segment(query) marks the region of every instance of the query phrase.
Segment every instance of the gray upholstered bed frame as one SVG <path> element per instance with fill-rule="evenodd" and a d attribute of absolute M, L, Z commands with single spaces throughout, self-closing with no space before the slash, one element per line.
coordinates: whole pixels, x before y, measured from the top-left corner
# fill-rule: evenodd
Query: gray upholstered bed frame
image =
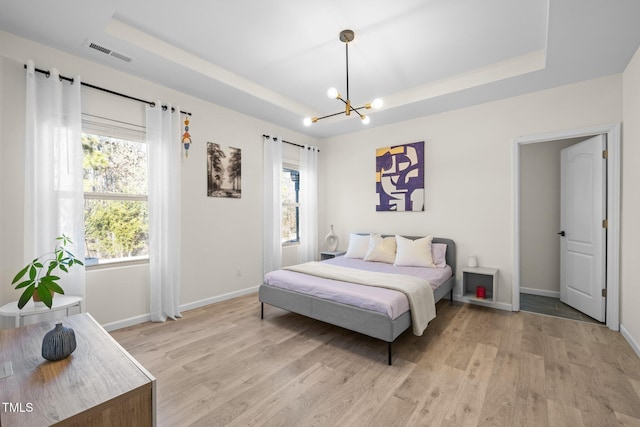
<path fill-rule="evenodd" d="M 261 304 L 261 318 L 264 318 L 264 303 L 357 332 L 386 341 L 388 345 L 388 364 L 392 365 L 392 342 L 403 332 L 411 326 L 410 312 L 406 312 L 394 320 L 384 314 L 291 291 L 273 287 L 263 283 L 259 289 L 259 300 Z M 447 243 L 446 260 L 447 264 L 452 268 L 452 277 L 449 279 L 434 292 L 435 303 L 449 294 L 452 301 L 456 272 L 456 248 L 453 240 L 444 238 L 434 238 L 433 243 Z M 408 237 L 415 240 L 420 237 Z"/>

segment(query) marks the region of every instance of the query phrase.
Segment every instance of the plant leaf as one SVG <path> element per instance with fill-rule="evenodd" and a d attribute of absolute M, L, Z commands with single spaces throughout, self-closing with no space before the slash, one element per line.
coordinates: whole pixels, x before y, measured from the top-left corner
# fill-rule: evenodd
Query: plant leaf
<path fill-rule="evenodd" d="M 32 285 L 28 287 L 27 287 L 19 299 L 18 304 L 18 309 L 22 309 L 31 298 L 33 294 L 35 287 L 36 286 Z"/>
<path fill-rule="evenodd" d="M 47 284 L 47 287 L 49 290 L 59 294 L 64 294 L 64 290 L 56 283 L 55 282 L 51 282 Z"/>
<path fill-rule="evenodd" d="M 29 276 L 31 280 L 35 280 L 35 279 L 37 275 L 37 271 L 36 267 L 32 264 L 30 265 Z"/>
<path fill-rule="evenodd" d="M 75 259 L 75 256 L 69 251 L 65 249 L 64 250 L 68 255 L 70 258 Z"/>
<path fill-rule="evenodd" d="M 34 265 L 34 266 L 38 268 L 43 268 L 43 264 L 40 262 L 36 262 L 32 264 Z"/>
<path fill-rule="evenodd" d="M 48 275 L 58 266 L 58 262 L 56 261 L 50 263 L 47 271 L 47 275 Z"/>
<path fill-rule="evenodd" d="M 46 285 L 47 284 L 42 284 L 36 288 L 39 296 L 42 301 L 48 308 L 52 308 L 52 296 L 50 291 Z"/>
<path fill-rule="evenodd" d="M 29 268 L 29 265 L 27 265 L 21 270 L 17 273 L 12 282 L 12 284 L 16 283 L 19 280 L 24 276 Z"/>
<path fill-rule="evenodd" d="M 28 280 L 24 281 L 15 286 L 15 289 L 19 289 L 27 286 L 31 284 L 34 284 L 34 281 L 32 280 Z"/>
<path fill-rule="evenodd" d="M 84 263 L 77 259 L 75 259 L 74 263 L 77 264 L 84 266 Z"/>
<path fill-rule="evenodd" d="M 68 269 L 67 268 L 64 264 L 60 264 L 60 266 L 59 266 L 61 270 L 67 273 L 68 273 Z"/>
<path fill-rule="evenodd" d="M 40 279 L 41 283 L 44 282 L 53 282 L 61 279 L 59 278 L 61 277 L 50 275 L 46 275 L 48 276 L 45 276 Z"/>

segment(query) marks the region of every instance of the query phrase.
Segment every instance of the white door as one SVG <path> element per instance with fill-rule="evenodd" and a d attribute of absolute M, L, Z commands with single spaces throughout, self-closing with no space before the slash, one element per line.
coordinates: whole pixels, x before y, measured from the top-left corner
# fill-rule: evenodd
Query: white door
<path fill-rule="evenodd" d="M 606 230 L 602 221 L 606 219 L 606 160 L 603 155 L 606 145 L 606 135 L 600 135 L 561 150 L 561 290 L 561 301 L 604 323 L 606 302 L 603 292 L 606 287 Z"/>

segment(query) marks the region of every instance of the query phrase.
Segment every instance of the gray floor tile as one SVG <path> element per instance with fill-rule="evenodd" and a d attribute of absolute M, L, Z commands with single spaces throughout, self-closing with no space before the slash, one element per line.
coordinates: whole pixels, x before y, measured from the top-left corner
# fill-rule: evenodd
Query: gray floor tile
<path fill-rule="evenodd" d="M 520 296 L 520 310 L 525 311 L 549 315 L 558 317 L 571 319 L 601 324 L 600 322 L 561 302 L 559 298 L 555 298 L 543 296 L 521 293 Z"/>

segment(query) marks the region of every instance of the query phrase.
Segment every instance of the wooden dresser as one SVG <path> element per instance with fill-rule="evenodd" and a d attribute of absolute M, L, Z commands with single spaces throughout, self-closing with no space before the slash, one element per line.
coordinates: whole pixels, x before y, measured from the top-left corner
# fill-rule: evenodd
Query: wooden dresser
<path fill-rule="evenodd" d="M 12 371 L 13 374 L 0 379 L 0 427 L 61 425 L 88 426 L 155 426 L 155 378 L 129 354 L 87 313 L 64 318 L 63 325 L 74 329 L 78 347 L 70 357 L 53 363 L 41 357 L 42 337 L 55 326 L 55 320 L 13 329 L 0 330 L 0 377 Z"/>

